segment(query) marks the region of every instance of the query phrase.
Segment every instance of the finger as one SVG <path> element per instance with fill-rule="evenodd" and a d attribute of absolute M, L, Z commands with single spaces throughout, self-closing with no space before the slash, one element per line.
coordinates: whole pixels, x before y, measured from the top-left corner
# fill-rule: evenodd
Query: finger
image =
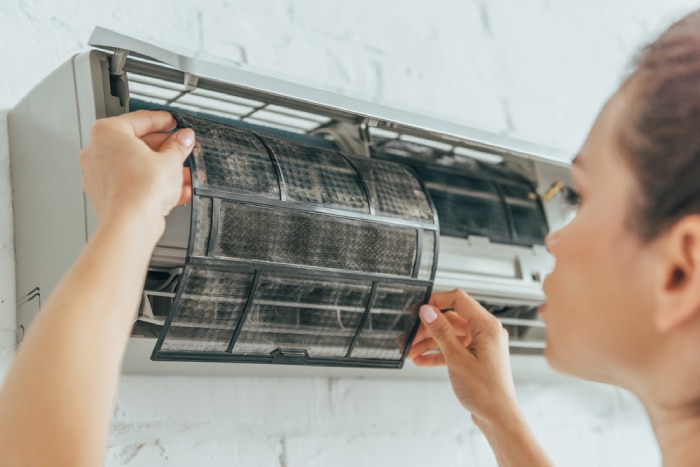
<path fill-rule="evenodd" d="M 168 132 L 156 132 L 145 135 L 141 138 L 148 146 L 152 151 L 158 151 L 163 144 L 169 139 L 172 133 Z"/>
<path fill-rule="evenodd" d="M 414 335 L 413 344 L 411 345 L 415 345 L 420 342 L 426 339 L 430 338 L 427 329 L 423 323 L 421 321 L 421 323 L 415 336 Z"/>
<path fill-rule="evenodd" d="M 467 320 L 478 318 L 493 317 L 483 306 L 461 289 L 456 289 L 449 292 L 433 293 L 430 298 L 429 304 L 441 309 L 451 308 L 462 317 Z"/>
<path fill-rule="evenodd" d="M 422 366 L 426 367 L 435 366 L 446 366 L 445 356 L 441 353 L 435 353 L 433 354 L 421 355 L 413 358 L 413 363 L 417 366 Z"/>
<path fill-rule="evenodd" d="M 191 187 L 183 186 L 183 187 L 180 198 L 176 206 L 182 206 L 187 204 L 191 202 L 192 200 L 192 189 Z"/>
<path fill-rule="evenodd" d="M 189 203 L 192 199 L 192 180 L 191 169 L 188 167 L 183 167 L 183 185 L 181 195 L 179 200 L 177 204 L 179 206 Z"/>
<path fill-rule="evenodd" d="M 435 340 L 431 338 L 429 338 L 413 344 L 406 357 L 410 359 L 424 354 L 428 352 L 439 350 L 439 346 Z"/>
<path fill-rule="evenodd" d="M 111 117 L 120 123 L 128 127 L 132 133 L 139 137 L 152 133 L 162 131 L 170 131 L 175 128 L 176 122 L 171 114 L 165 111 L 159 111 L 139 110 L 134 112 L 130 112 L 116 117 Z"/>
<path fill-rule="evenodd" d="M 419 342 L 415 342 L 412 346 L 407 355 L 407 358 L 413 358 L 416 356 L 424 354 L 428 352 L 433 352 L 439 350 L 439 346 L 436 341 L 432 338 L 427 338 Z M 466 335 L 462 336 L 456 336 L 463 348 L 467 348 L 472 341 L 472 335 Z"/>
<path fill-rule="evenodd" d="M 164 143 L 162 145 L 158 151 L 158 153 L 173 158 L 181 165 L 189 155 L 194 147 L 195 137 L 194 131 L 188 128 L 186 129 L 182 129 L 171 135 L 169 139 Z"/>
<path fill-rule="evenodd" d="M 434 307 L 430 305 L 422 305 L 419 313 L 422 321 L 431 336 L 436 342 L 447 359 L 456 358 L 465 351 L 459 340 L 455 334 L 453 329 L 450 323 L 446 317 Z"/>
<path fill-rule="evenodd" d="M 183 172 L 183 185 L 187 186 L 191 186 L 192 184 L 192 171 L 191 167 L 184 167 L 182 168 Z"/>
<path fill-rule="evenodd" d="M 443 314 L 453 327 L 456 335 L 467 335 L 469 328 L 468 321 L 455 312 L 449 311 L 443 313 Z M 429 333 L 425 325 L 421 323 L 414 339 L 414 342 L 419 342 L 430 337 Z"/>

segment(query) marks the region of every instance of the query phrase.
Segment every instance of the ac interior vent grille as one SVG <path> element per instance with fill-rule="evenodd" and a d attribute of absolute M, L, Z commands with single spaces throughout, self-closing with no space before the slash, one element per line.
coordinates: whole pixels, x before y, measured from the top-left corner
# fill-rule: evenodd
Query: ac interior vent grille
<path fill-rule="evenodd" d="M 526 305 L 510 305 L 487 303 L 481 303 L 484 307 L 497 317 L 508 331 L 509 335 L 509 344 L 513 353 L 524 354 L 541 354 L 545 346 L 545 323 L 538 319 L 537 311 L 537 307 Z"/>
<path fill-rule="evenodd" d="M 288 132 L 304 134 L 312 132 L 325 125 L 330 121 L 329 117 L 256 100 L 243 98 L 218 91 L 198 88 L 190 90 L 185 88 L 180 84 L 172 83 L 159 79 L 135 73 L 129 73 L 129 93 L 132 98 L 190 112 L 200 113 L 231 120 L 236 120 L 263 127 L 274 128 Z"/>

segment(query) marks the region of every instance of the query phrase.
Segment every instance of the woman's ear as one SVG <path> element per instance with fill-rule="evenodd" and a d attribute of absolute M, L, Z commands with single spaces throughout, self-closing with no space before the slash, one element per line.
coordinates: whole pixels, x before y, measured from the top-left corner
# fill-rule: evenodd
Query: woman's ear
<path fill-rule="evenodd" d="M 658 306 L 655 312 L 654 319 L 657 330 L 662 333 L 668 332 L 683 324 L 700 317 L 700 215 L 692 215 L 684 217 L 658 239 L 660 255 L 658 291 Z"/>

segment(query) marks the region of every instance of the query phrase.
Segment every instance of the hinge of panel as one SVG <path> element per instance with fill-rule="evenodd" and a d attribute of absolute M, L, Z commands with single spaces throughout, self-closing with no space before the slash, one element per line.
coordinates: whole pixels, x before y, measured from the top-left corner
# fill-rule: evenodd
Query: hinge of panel
<path fill-rule="evenodd" d="M 184 86 L 187 91 L 194 91 L 197 87 L 199 76 L 193 75 L 189 73 L 185 73 L 184 76 Z"/>
<path fill-rule="evenodd" d="M 370 128 L 373 127 L 377 127 L 378 123 L 378 119 L 369 117 L 366 117 L 362 122 L 359 127 L 359 135 L 360 139 L 368 145 L 372 144 L 371 143 L 371 139 Z"/>
<path fill-rule="evenodd" d="M 121 76 L 124 72 L 124 68 L 129 51 L 124 49 L 116 48 L 110 60 L 110 74 L 112 75 Z"/>

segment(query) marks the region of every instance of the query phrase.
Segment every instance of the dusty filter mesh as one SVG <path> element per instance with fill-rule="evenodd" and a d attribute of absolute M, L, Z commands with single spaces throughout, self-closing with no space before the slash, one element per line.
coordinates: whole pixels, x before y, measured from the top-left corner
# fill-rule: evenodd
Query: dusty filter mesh
<path fill-rule="evenodd" d="M 379 159 L 404 162 L 418 172 L 426 185 L 440 218 L 440 235 L 463 238 L 474 235 L 487 237 L 493 242 L 530 246 L 543 243 L 549 227 L 534 186 L 518 173 L 501 164 L 489 164 L 466 158 L 458 158 L 454 155 L 408 142 L 395 140 L 379 140 L 372 149 L 372 156 Z"/>
<path fill-rule="evenodd" d="M 400 367 L 418 322 L 417 308 L 428 299 L 432 284 L 438 240 L 438 227 L 432 205 L 415 172 L 400 164 L 356 158 L 331 150 L 182 114 L 175 114 L 180 127 L 193 127 L 199 140 L 192 159 L 193 181 L 192 225 L 185 267 L 165 326 L 152 358 L 168 360 L 201 360 L 341 366 Z"/>
<path fill-rule="evenodd" d="M 256 259 L 355 271 L 411 276 L 416 254 L 416 229 L 389 226 L 365 221 L 330 217 L 302 211 L 284 211 L 273 208 L 266 208 L 226 202 L 221 205 L 221 221 L 216 252 L 217 256 L 247 259 Z M 260 238 L 267 238 L 267 242 L 261 242 Z"/>

